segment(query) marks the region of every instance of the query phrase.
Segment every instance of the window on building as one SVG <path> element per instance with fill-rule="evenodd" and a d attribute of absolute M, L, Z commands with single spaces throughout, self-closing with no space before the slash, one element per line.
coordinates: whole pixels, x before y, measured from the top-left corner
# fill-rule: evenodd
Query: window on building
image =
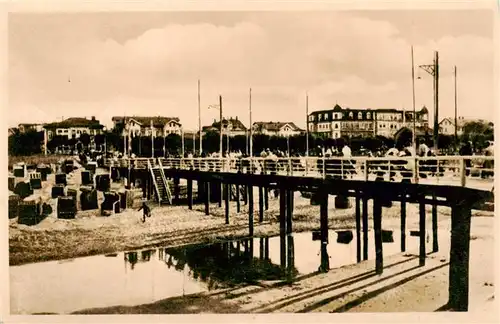
<path fill-rule="evenodd" d="M 362 113 L 360 112 L 358 112 L 358 119 L 362 119 Z"/>
<path fill-rule="evenodd" d="M 350 112 L 349 114 L 349 118 L 353 118 L 353 112 Z"/>
<path fill-rule="evenodd" d="M 321 121 L 322 117 L 322 116 L 320 113 L 318 116 L 318 121 Z"/>
<path fill-rule="evenodd" d="M 324 115 L 324 120 L 328 120 L 328 115 L 326 112 Z"/>
<path fill-rule="evenodd" d="M 369 112 L 366 113 L 366 118 L 369 119 L 371 118 L 371 113 Z"/>
<path fill-rule="evenodd" d="M 335 129 L 338 129 L 338 124 L 335 124 Z"/>

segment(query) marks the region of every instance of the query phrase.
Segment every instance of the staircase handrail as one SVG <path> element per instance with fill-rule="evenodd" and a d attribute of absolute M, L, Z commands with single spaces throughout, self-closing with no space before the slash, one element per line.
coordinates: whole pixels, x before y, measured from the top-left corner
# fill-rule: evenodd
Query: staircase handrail
<path fill-rule="evenodd" d="M 161 203 L 162 198 L 159 191 L 157 182 L 156 181 L 152 166 L 150 161 L 148 158 L 147 162 L 147 166 L 150 171 L 152 178 L 153 183 L 156 190 L 157 195 L 158 199 L 158 202 Z"/>
<path fill-rule="evenodd" d="M 169 204 L 172 204 L 172 198 L 170 192 L 170 191 L 166 177 L 165 173 L 164 172 L 163 165 L 160 159 L 158 159 L 158 160 L 160 171 L 161 176 L 165 186 L 165 189 L 167 194 L 167 198 L 169 202 Z"/>

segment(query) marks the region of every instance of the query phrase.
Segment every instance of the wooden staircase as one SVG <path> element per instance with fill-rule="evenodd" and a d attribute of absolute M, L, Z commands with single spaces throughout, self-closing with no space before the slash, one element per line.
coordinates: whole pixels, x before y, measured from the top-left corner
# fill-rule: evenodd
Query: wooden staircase
<path fill-rule="evenodd" d="M 166 178 L 162 168 L 161 161 L 159 166 L 152 166 L 151 161 L 150 163 L 149 159 L 147 164 L 150 171 L 153 182 L 155 189 L 157 200 L 160 205 L 167 202 L 172 205 L 172 195 Z"/>

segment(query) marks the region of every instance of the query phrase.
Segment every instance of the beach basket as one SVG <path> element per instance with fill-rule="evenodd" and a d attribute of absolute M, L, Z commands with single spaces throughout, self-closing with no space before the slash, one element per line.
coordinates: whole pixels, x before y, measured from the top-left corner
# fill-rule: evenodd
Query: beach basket
<path fill-rule="evenodd" d="M 81 171 L 81 184 L 84 185 L 88 185 L 93 184 L 92 177 L 92 175 L 90 171 Z"/>
<path fill-rule="evenodd" d="M 61 185 L 67 185 L 67 183 L 66 174 L 62 173 L 57 173 L 55 176 L 55 183 Z"/>
<path fill-rule="evenodd" d="M 81 193 L 80 196 L 80 200 L 81 210 L 87 210 L 98 209 L 98 203 L 97 190 L 96 190 L 91 187 L 81 187 L 80 189 Z"/>
<path fill-rule="evenodd" d="M 14 193 L 17 194 L 23 199 L 33 194 L 33 190 L 31 187 L 30 183 L 26 182 L 19 182 L 15 187 Z"/>
<path fill-rule="evenodd" d="M 76 214 L 76 204 L 75 197 L 71 196 L 67 197 L 60 197 L 58 198 L 57 207 L 57 214 L 59 219 L 74 219 Z"/>
<path fill-rule="evenodd" d="M 64 190 L 64 186 L 62 185 L 56 185 L 52 187 L 51 192 L 51 196 L 52 198 L 56 198 L 65 196 Z"/>

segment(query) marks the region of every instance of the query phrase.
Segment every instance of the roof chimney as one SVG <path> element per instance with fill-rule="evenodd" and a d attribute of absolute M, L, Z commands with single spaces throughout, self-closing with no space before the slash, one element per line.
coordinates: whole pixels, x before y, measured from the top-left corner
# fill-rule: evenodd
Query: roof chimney
<path fill-rule="evenodd" d="M 95 118 L 95 116 L 91 116 L 91 120 L 93 121 L 97 120 Z"/>

